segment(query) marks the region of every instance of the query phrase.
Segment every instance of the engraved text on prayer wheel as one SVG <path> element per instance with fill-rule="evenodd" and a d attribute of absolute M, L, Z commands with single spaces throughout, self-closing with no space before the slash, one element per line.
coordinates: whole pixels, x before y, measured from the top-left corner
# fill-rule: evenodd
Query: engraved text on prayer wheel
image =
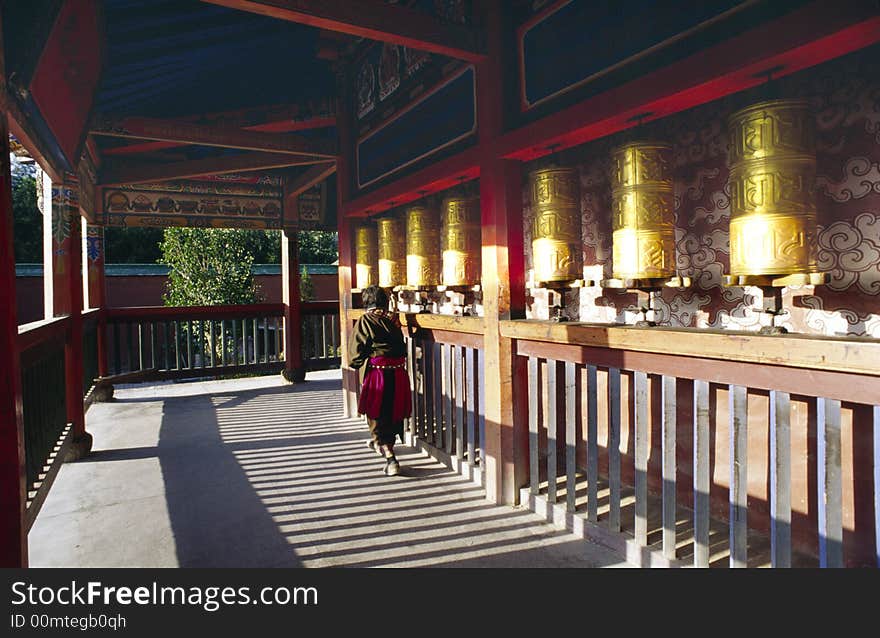
<path fill-rule="evenodd" d="M 814 124 L 808 104 L 805 100 L 775 100 L 756 104 L 732 114 L 728 122 L 730 138 L 729 152 L 731 217 L 730 224 L 730 275 L 781 275 L 816 271 L 817 251 L 816 243 L 817 221 L 814 187 L 816 169 Z"/>
<path fill-rule="evenodd" d="M 406 239 L 405 226 L 403 220 L 391 217 L 377 219 L 378 241 L 378 285 L 385 288 L 406 284 Z"/>
<path fill-rule="evenodd" d="M 407 210 L 407 252 L 406 256 L 407 278 L 407 285 L 413 287 L 433 287 L 440 284 L 440 232 L 437 212 L 426 206 L 415 206 Z"/>
<path fill-rule="evenodd" d="M 356 285 L 360 290 L 377 283 L 376 275 L 378 262 L 377 241 L 376 227 L 368 224 L 363 224 L 356 227 L 355 232 L 355 248 L 356 266 L 355 270 L 356 280 Z"/>
<path fill-rule="evenodd" d="M 577 168 L 552 168 L 536 171 L 530 174 L 530 194 L 534 215 L 532 243 L 535 282 L 564 282 L 582 278 L 582 253 L 579 178 Z"/>
<path fill-rule="evenodd" d="M 632 142 L 612 151 L 612 196 L 613 264 L 614 277 L 624 279 L 642 279 L 667 278 L 675 275 L 674 213 L 672 169 L 672 150 L 669 145 L 655 142 Z"/>
<path fill-rule="evenodd" d="M 442 263 L 442 284 L 448 286 L 472 286 L 479 283 L 481 266 L 481 231 L 479 197 L 451 198 L 444 201 L 442 210 L 443 214 L 442 227 L 443 242 Z"/>

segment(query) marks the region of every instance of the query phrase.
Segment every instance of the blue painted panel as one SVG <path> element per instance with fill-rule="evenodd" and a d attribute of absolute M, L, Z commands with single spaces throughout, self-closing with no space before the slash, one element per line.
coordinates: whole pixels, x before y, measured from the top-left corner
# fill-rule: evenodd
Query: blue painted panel
<path fill-rule="evenodd" d="M 596 2 L 592 0 L 573 0 L 524 31 L 520 45 L 523 67 L 523 100 L 526 108 L 579 84 L 592 76 L 696 26 L 740 4 L 743 0 L 618 0 L 614 2 Z"/>
<path fill-rule="evenodd" d="M 460 74 L 425 96 L 408 110 L 370 134 L 359 142 L 357 148 L 357 166 L 358 186 L 362 188 L 476 132 L 476 105 L 474 67 L 468 67 Z"/>

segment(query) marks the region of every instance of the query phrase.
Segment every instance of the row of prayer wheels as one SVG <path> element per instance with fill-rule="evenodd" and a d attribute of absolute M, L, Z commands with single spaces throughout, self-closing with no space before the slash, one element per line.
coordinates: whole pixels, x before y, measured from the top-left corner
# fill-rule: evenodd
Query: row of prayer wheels
<path fill-rule="evenodd" d="M 731 206 L 730 233 L 730 273 L 724 281 L 729 285 L 775 286 L 796 283 L 824 283 L 825 275 L 817 272 L 816 228 L 817 218 L 813 186 L 816 168 L 813 122 L 806 100 L 775 100 L 756 104 L 732 114 L 728 120 Z M 445 199 L 440 215 L 423 204 L 408 209 L 405 220 L 390 217 L 377 220 L 377 227 L 362 225 L 356 230 L 357 285 L 404 286 L 421 289 L 439 286 L 472 286 L 479 283 L 481 239 L 479 201 L 476 197 Z M 676 280 L 673 154 L 670 144 L 653 141 L 630 142 L 613 150 L 611 171 L 613 279 L 601 283 L 611 287 L 652 288 Z M 583 277 L 579 175 L 576 168 L 546 168 L 529 174 L 529 189 L 534 215 L 532 243 L 535 282 L 549 287 L 569 285 Z"/>
<path fill-rule="evenodd" d="M 481 272 L 481 234 L 479 197 L 453 197 L 443 201 L 440 212 L 428 204 L 415 205 L 407 209 L 405 217 L 379 217 L 374 224 L 362 224 L 355 228 L 356 262 L 356 285 L 360 288 L 375 284 L 385 288 L 402 287 L 415 290 L 428 290 L 443 286 L 450 288 L 471 287 L 479 285 Z"/>
<path fill-rule="evenodd" d="M 724 278 L 727 285 L 781 286 L 791 284 L 820 284 L 826 282 L 826 274 L 817 272 L 817 217 L 814 188 L 816 170 L 814 125 L 807 100 L 774 100 L 756 104 L 734 113 L 728 119 L 731 209 L 730 230 L 730 274 Z M 650 288 L 676 279 L 673 156 L 670 144 L 652 141 L 626 143 L 612 151 L 611 189 L 612 199 L 612 258 L 614 279 L 601 282 L 610 287 Z M 582 278 L 579 176 L 575 168 L 547 168 L 530 174 L 530 192 L 535 215 L 532 243 L 535 281 L 549 286 L 568 283 Z"/>

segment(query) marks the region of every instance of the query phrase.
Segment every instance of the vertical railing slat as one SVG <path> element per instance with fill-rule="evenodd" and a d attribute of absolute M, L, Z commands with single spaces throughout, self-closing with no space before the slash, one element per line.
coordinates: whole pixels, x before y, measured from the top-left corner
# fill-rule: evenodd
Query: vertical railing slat
<path fill-rule="evenodd" d="M 192 320 L 188 322 L 188 330 L 186 336 L 187 365 L 188 370 L 193 368 L 192 347 L 193 324 Z"/>
<path fill-rule="evenodd" d="M 676 474 L 677 470 L 676 457 L 676 394 L 677 378 L 663 375 L 662 380 L 662 440 L 661 445 L 662 467 L 663 549 L 663 554 L 666 559 L 673 561 L 676 557 Z"/>
<path fill-rule="evenodd" d="M 841 423 L 840 416 L 841 402 L 836 400 L 817 398 L 818 433 L 817 440 L 818 460 L 818 483 L 819 549 L 820 567 L 843 567 L 842 534 L 842 488 L 841 465 Z"/>
<path fill-rule="evenodd" d="M 533 495 L 537 495 L 539 491 L 539 425 L 540 421 L 539 412 L 539 395 L 540 391 L 539 378 L 540 363 L 536 357 L 528 357 L 528 390 L 529 412 L 529 442 L 530 490 Z"/>
<path fill-rule="evenodd" d="M 641 546 L 647 545 L 647 475 L 648 453 L 648 406 L 647 373 L 640 371 L 635 371 L 633 375 L 634 387 L 635 414 L 634 451 L 634 480 L 635 496 L 634 519 L 634 539 Z"/>
<path fill-rule="evenodd" d="M 138 370 L 144 370 L 144 351 L 143 328 L 143 322 L 138 320 L 137 325 L 137 340 L 138 362 Z"/>
<path fill-rule="evenodd" d="M 114 348 L 114 374 L 118 374 L 122 372 L 121 357 L 120 322 L 113 322 L 112 324 Z"/>
<path fill-rule="evenodd" d="M 747 567 L 747 507 L 748 487 L 747 483 L 748 433 L 747 427 L 748 421 L 747 389 L 742 386 L 730 385 L 729 393 L 730 430 L 729 428 L 730 446 L 729 539 L 729 563 L 731 567 Z"/>
<path fill-rule="evenodd" d="M 448 455 L 452 453 L 454 422 L 453 403 L 453 392 L 454 388 L 453 377 L 453 372 L 454 368 L 453 361 L 454 351 L 452 345 L 447 343 L 443 345 L 444 385 L 443 401 L 444 400 L 443 410 L 444 422 L 444 440 L 445 450 Z"/>
<path fill-rule="evenodd" d="M 269 351 L 269 320 L 268 316 L 263 318 L 263 326 L 264 332 L 263 336 L 264 356 L 264 362 L 268 364 L 270 362 Z"/>
<path fill-rule="evenodd" d="M 259 343 L 258 324 L 258 320 L 256 317 L 251 320 L 252 322 L 253 344 L 253 363 L 258 364 L 260 360 L 259 357 Z"/>
<path fill-rule="evenodd" d="M 588 483 L 587 504 L 587 519 L 595 523 L 598 519 L 598 430 L 597 405 L 598 401 L 597 370 L 596 365 L 587 365 L 587 479 Z"/>
<path fill-rule="evenodd" d="M 227 351 L 226 328 L 226 324 L 225 320 L 221 320 L 219 325 L 220 327 L 220 340 L 221 362 L 221 366 L 226 367 L 227 363 Z"/>
<path fill-rule="evenodd" d="M 485 402 L 485 350 L 477 350 L 479 356 L 478 363 L 478 383 L 479 387 L 478 400 L 478 413 L 479 417 L 477 439 L 479 452 L 478 461 L 481 467 L 485 467 Z"/>
<path fill-rule="evenodd" d="M 608 429 L 609 435 L 608 448 L 609 460 L 608 458 L 609 506 L 608 526 L 611 531 L 620 532 L 620 503 L 621 497 L 620 474 L 620 448 L 621 426 L 620 414 L 621 382 L 621 374 L 619 368 L 608 368 Z"/>
<path fill-rule="evenodd" d="M 790 394 L 778 391 L 770 391 L 770 476 L 771 524 L 771 566 L 775 568 L 791 567 L 791 469 Z"/>
<path fill-rule="evenodd" d="M 474 356 L 475 353 L 473 348 L 465 348 L 465 366 L 467 411 L 467 424 L 466 429 L 468 465 L 475 466 L 475 443 L 474 439 L 476 414 L 475 413 L 476 404 L 475 397 L 477 386 L 475 375 Z"/>
<path fill-rule="evenodd" d="M 238 320 L 232 320 L 232 357 L 233 365 L 236 366 L 239 364 L 238 349 Z"/>
<path fill-rule="evenodd" d="M 151 321 L 149 325 L 150 331 L 150 352 L 151 368 L 156 369 L 157 367 L 157 360 L 156 351 L 157 347 L 156 328 L 156 323 Z"/>
<path fill-rule="evenodd" d="M 568 512 L 575 512 L 576 508 L 576 454 L 578 433 L 577 412 L 577 374 L 578 370 L 576 364 L 572 362 L 565 362 L 565 396 L 566 452 L 566 507 Z"/>
<path fill-rule="evenodd" d="M 443 419 L 442 396 L 443 371 L 442 350 L 442 344 L 433 341 L 433 361 L 434 369 L 433 386 L 432 390 L 433 394 L 434 416 L 432 438 L 434 446 L 438 448 L 442 447 L 442 423 Z"/>
<path fill-rule="evenodd" d="M 170 322 L 166 321 L 164 324 L 163 338 L 164 370 L 170 370 L 170 358 L 169 358 L 171 346 L 170 333 Z"/>
<path fill-rule="evenodd" d="M 455 415 L 454 419 L 456 439 L 455 450 L 456 458 L 461 462 L 464 458 L 464 448 L 465 440 L 464 436 L 465 410 L 465 384 L 463 364 L 463 348 L 457 346 L 454 351 L 455 362 L 454 369 L 455 387 L 454 385 Z"/>
<path fill-rule="evenodd" d="M 694 433 L 693 437 L 694 493 L 694 567 L 709 567 L 709 492 L 710 488 L 709 455 L 709 382 L 700 380 L 694 380 Z"/>
<path fill-rule="evenodd" d="M 556 360 L 547 359 L 546 364 L 547 375 L 546 384 L 548 402 L 546 427 L 547 431 L 547 498 L 551 504 L 555 504 L 557 500 L 557 446 L 559 409 L 558 402 L 558 364 Z"/>

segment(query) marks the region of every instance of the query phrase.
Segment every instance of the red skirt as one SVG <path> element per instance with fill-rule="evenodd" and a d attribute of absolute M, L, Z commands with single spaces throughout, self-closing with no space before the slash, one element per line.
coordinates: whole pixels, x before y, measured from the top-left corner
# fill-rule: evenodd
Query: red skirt
<path fill-rule="evenodd" d="M 368 364 L 361 390 L 358 406 L 358 412 L 376 420 L 381 416 L 388 418 L 394 423 L 410 416 L 412 408 L 411 391 L 406 370 L 406 359 L 402 357 L 390 357 L 379 356 L 369 359 Z M 385 373 L 392 373 L 394 393 L 391 414 L 382 415 L 381 411 L 385 389 Z"/>

